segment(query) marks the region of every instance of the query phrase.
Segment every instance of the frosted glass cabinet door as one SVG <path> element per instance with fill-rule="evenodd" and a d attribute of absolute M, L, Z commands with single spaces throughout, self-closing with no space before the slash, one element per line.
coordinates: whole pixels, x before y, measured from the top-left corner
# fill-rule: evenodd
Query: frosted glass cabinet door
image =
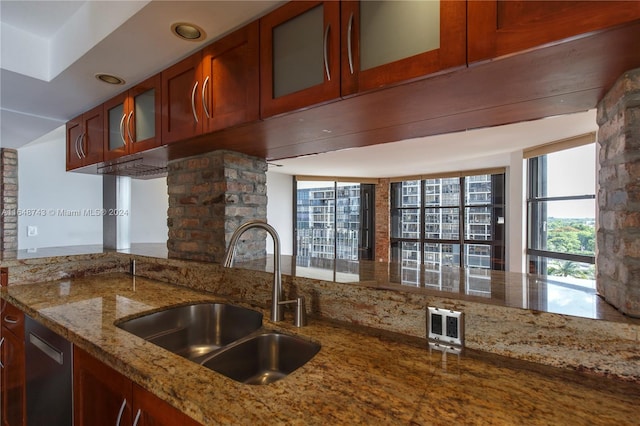
<path fill-rule="evenodd" d="M 261 116 L 266 117 L 338 98 L 340 89 L 340 3 L 336 1 L 326 1 L 300 2 L 296 1 L 287 3 L 261 19 Z"/>
<path fill-rule="evenodd" d="M 154 89 L 150 89 L 134 97 L 135 133 L 133 143 L 155 137 L 155 99 L 156 95 Z"/>
<path fill-rule="evenodd" d="M 365 1 L 360 3 L 360 70 L 366 70 L 440 48 L 440 0 L 430 1 Z"/>
<path fill-rule="evenodd" d="M 160 118 L 161 108 L 161 99 L 160 94 L 161 78 L 159 74 L 142 82 L 129 90 L 127 111 L 127 137 L 131 139 L 129 149 L 129 153 L 134 153 L 144 151 L 161 145 L 161 122 Z"/>
<path fill-rule="evenodd" d="M 107 113 L 109 126 L 108 137 L 108 151 L 114 151 L 125 147 L 125 133 L 126 115 L 124 111 L 124 104 L 122 103 L 108 109 Z"/>
<path fill-rule="evenodd" d="M 433 0 L 416 1 L 406 0 L 368 0 L 366 1 L 343 1 L 341 10 L 342 46 L 342 95 L 353 94 L 395 83 L 427 76 L 436 72 L 458 66 L 464 66 L 466 61 L 466 1 Z"/>

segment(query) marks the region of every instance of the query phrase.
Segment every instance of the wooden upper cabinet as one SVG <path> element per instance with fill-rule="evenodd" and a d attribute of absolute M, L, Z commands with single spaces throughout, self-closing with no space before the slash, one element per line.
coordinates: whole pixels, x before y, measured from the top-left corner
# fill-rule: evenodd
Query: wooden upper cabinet
<path fill-rule="evenodd" d="M 202 50 L 162 72 L 162 133 L 163 143 L 173 143 L 206 133 L 248 122 L 257 120 L 259 116 L 259 25 L 256 21 L 215 42 Z"/>
<path fill-rule="evenodd" d="M 485 0 L 468 1 L 468 63 L 485 60 L 522 51 L 594 31 L 605 29 L 623 23 L 640 19 L 640 2 L 636 0 L 630 1 L 579 1 Z"/>
<path fill-rule="evenodd" d="M 139 152 L 159 146 L 161 142 L 161 98 L 160 94 L 161 78 L 159 74 L 148 79 L 125 92 L 104 103 L 104 160 L 110 160 L 125 155 Z"/>
<path fill-rule="evenodd" d="M 466 2 L 445 0 L 437 1 L 345 1 L 341 3 L 342 59 L 342 95 L 346 96 L 392 84 L 419 78 L 445 70 L 466 65 Z"/>
<path fill-rule="evenodd" d="M 162 72 L 162 88 L 161 92 L 162 102 L 162 143 L 165 144 L 180 141 L 201 134 L 203 130 L 202 100 L 205 96 L 202 87 L 201 76 L 202 50 L 179 62 Z"/>
<path fill-rule="evenodd" d="M 286 4 L 263 17 L 260 21 L 260 55 L 261 114 L 263 118 L 333 100 L 340 98 L 340 3 L 336 1 L 294 1 Z"/>
<path fill-rule="evenodd" d="M 203 132 L 207 133 L 236 125 L 259 120 L 259 22 L 255 21 L 205 48 L 203 52 L 201 76 L 203 95 L 197 102 L 201 102 L 204 125 Z"/>
<path fill-rule="evenodd" d="M 67 149 L 66 162 L 67 170 L 71 170 L 103 161 L 103 106 L 101 105 L 66 123 L 66 141 Z"/>

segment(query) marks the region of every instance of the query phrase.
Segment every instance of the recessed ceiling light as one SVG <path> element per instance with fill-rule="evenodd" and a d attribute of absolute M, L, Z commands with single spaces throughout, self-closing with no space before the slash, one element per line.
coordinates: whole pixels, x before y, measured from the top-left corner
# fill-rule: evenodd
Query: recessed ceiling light
<path fill-rule="evenodd" d="M 194 24 L 182 22 L 172 24 L 171 29 L 172 33 L 178 37 L 184 40 L 193 41 L 198 41 L 203 40 L 206 36 L 206 34 L 202 28 Z"/>
<path fill-rule="evenodd" d="M 99 80 L 106 83 L 114 85 L 121 85 L 125 83 L 125 80 L 119 77 L 109 74 L 103 73 L 99 73 L 94 76 Z"/>

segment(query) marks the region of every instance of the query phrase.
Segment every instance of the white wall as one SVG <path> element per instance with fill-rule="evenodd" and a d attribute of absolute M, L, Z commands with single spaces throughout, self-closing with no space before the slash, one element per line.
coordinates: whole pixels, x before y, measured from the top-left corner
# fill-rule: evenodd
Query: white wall
<path fill-rule="evenodd" d="M 167 219 L 168 197 L 166 178 L 159 178 L 155 179 L 145 180 L 131 179 L 131 195 L 132 193 L 131 205 L 132 213 L 130 225 L 130 237 L 131 243 L 166 243 L 168 235 Z"/>
<path fill-rule="evenodd" d="M 511 153 L 510 163 L 506 175 L 506 216 L 507 220 L 506 237 L 506 271 L 523 273 L 527 271 L 526 266 L 526 181 L 526 168 L 522 150 Z"/>
<path fill-rule="evenodd" d="M 102 208 L 102 178 L 98 176 L 66 172 L 64 125 L 52 140 L 22 147 L 18 151 L 18 207 L 19 211 L 18 222 L 18 249 L 27 249 L 92 244 L 102 244 L 102 218 L 100 214 L 91 215 Z M 27 237 L 27 226 L 36 226 L 38 235 Z"/>
<path fill-rule="evenodd" d="M 18 218 L 18 249 L 27 249 L 83 245 L 103 245 L 103 219 L 101 213 L 103 205 L 103 180 L 101 176 L 66 171 L 66 147 L 64 125 L 36 143 L 30 144 L 18 150 L 19 175 L 18 190 L 18 207 L 21 214 Z M 161 179 L 143 180 L 132 179 L 131 188 L 130 239 L 131 243 L 166 243 L 168 232 L 166 221 L 168 204 L 166 177 Z M 27 233 L 27 226 L 36 226 L 38 235 L 29 237 Z"/>
<path fill-rule="evenodd" d="M 267 222 L 276 229 L 280 238 L 281 248 L 281 254 L 286 255 L 293 255 L 293 176 L 267 171 L 267 195 L 268 199 L 267 208 Z M 273 244 L 270 238 L 267 242 L 267 253 L 273 253 Z"/>

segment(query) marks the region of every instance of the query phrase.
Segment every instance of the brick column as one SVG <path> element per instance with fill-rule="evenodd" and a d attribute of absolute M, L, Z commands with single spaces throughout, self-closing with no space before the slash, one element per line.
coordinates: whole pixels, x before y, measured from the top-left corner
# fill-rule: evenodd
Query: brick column
<path fill-rule="evenodd" d="M 390 234 L 390 179 L 380 179 L 376 185 L 375 190 L 375 224 L 376 228 L 375 233 L 375 253 L 374 260 L 378 262 L 389 262 L 390 258 L 389 254 L 390 244 L 389 238 Z"/>
<path fill-rule="evenodd" d="M 175 160 L 169 163 L 167 180 L 169 197 L 168 220 L 169 233 L 167 245 L 170 257 L 186 259 L 222 262 L 226 249 L 226 245 L 235 229 L 246 221 L 254 219 L 266 220 L 267 209 L 266 182 L 266 160 L 229 151 L 216 151 L 211 153 L 185 159 Z M 266 257 L 266 233 L 255 230 L 251 230 L 244 234 L 236 258 L 245 260 Z"/>
<path fill-rule="evenodd" d="M 17 212 L 18 206 L 18 152 L 14 149 L 2 148 L 0 151 L 0 176 L 2 180 L 0 187 L 0 251 L 4 259 L 13 257 L 18 249 L 18 216 Z"/>
<path fill-rule="evenodd" d="M 17 150 L 13 149 L 2 148 L 0 151 L 0 173 L 1 177 L 0 194 L 0 250 L 6 254 L 9 252 L 16 251 L 18 247 L 17 224 L 18 178 L 18 159 Z"/>
<path fill-rule="evenodd" d="M 610 303 L 626 314 L 640 318 L 640 69 L 635 69 L 622 75 L 598 105 L 597 121 L 599 126 L 598 139 L 600 146 L 600 164 L 598 197 L 599 221 L 597 233 L 597 290 Z"/>

